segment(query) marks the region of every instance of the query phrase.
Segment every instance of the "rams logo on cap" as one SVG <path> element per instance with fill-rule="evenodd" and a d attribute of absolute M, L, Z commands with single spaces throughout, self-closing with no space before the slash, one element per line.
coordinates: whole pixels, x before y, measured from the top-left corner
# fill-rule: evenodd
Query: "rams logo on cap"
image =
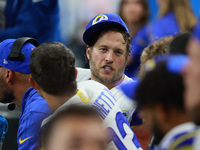
<path fill-rule="evenodd" d="M 103 20 L 108 20 L 108 17 L 106 15 L 100 14 L 102 15 L 99 15 L 93 20 L 92 25 L 93 25 L 102 21 Z"/>

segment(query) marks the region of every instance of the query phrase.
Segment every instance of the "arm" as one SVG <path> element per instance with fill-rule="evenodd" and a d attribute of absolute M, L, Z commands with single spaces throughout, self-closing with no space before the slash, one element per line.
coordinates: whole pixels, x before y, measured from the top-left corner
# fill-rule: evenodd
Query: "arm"
<path fill-rule="evenodd" d="M 34 150 L 34 149 L 39 147 L 40 135 L 40 128 L 42 120 L 48 116 L 49 115 L 44 113 L 38 112 L 31 112 L 25 115 L 26 116 L 21 116 L 19 122 L 19 127 L 17 136 L 18 150 Z"/>

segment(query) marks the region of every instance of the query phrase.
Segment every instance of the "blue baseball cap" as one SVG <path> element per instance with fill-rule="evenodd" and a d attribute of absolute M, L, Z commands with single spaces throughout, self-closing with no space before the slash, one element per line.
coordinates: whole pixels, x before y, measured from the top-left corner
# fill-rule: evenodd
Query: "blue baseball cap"
<path fill-rule="evenodd" d="M 92 19 L 88 24 L 86 27 L 86 29 L 83 35 L 83 42 L 84 40 L 85 44 L 90 45 L 91 41 L 92 40 L 94 35 L 98 32 L 105 28 L 110 27 L 114 27 L 118 28 L 123 31 L 125 31 L 129 33 L 129 31 L 126 25 L 119 15 L 118 14 L 104 13 L 103 14 L 99 14 Z"/>
<path fill-rule="evenodd" d="M 128 81 L 128 82 L 120 84 L 119 87 L 120 89 L 128 98 L 133 99 L 134 99 L 134 96 L 137 88 L 140 82 L 138 78 L 137 80 Z"/>
<path fill-rule="evenodd" d="M 28 43 L 24 44 L 21 50 L 22 53 L 24 53 L 25 59 L 22 61 L 18 60 L 14 60 L 14 61 L 9 59 L 8 57 L 11 50 L 11 48 L 16 39 L 7 39 L 0 43 L 0 66 L 1 66 L 8 69 L 18 72 L 23 73 L 31 73 L 29 66 L 30 58 L 31 51 L 36 47 L 30 43 Z"/>
<path fill-rule="evenodd" d="M 188 56 L 183 54 L 179 54 L 181 55 L 173 55 L 168 58 L 167 65 L 167 70 L 171 73 L 180 75 L 178 74 L 182 74 L 183 71 L 187 65 L 188 63 L 189 65 L 190 60 Z"/>

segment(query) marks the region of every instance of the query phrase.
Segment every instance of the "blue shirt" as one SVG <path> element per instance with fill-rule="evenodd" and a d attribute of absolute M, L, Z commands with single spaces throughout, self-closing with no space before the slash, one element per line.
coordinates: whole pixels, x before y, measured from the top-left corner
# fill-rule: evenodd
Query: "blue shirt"
<path fill-rule="evenodd" d="M 21 107 L 22 113 L 19 120 L 19 126 L 17 135 L 18 149 L 19 150 L 32 150 L 39 146 L 39 135 L 41 123 L 43 120 L 51 114 L 51 111 L 46 101 L 46 100 L 39 96 L 39 95 L 36 90 L 31 87 L 25 93 L 23 97 Z"/>
<path fill-rule="evenodd" d="M 55 41 L 57 40 L 59 17 L 59 13 L 58 0 L 7 0 L 7 4 L 5 9 L 6 27 L 5 29 L 1 29 L 0 32 L 0 42 L 6 39 L 11 38 L 17 38 L 26 36 L 29 37 L 35 38 L 40 44 L 46 42 Z"/>
<path fill-rule="evenodd" d="M 144 27 L 136 34 L 132 40 L 132 44 L 131 42 L 132 48 L 131 54 L 133 61 L 133 63 L 129 65 L 128 70 L 126 70 L 125 74 L 130 77 L 133 77 L 138 70 L 138 68 L 140 64 L 140 57 L 142 53 L 143 49 L 153 42 L 155 42 L 160 38 L 172 35 L 175 35 L 180 32 L 180 28 L 179 27 L 174 13 L 172 11 L 164 16 L 158 19 L 154 22 Z"/>

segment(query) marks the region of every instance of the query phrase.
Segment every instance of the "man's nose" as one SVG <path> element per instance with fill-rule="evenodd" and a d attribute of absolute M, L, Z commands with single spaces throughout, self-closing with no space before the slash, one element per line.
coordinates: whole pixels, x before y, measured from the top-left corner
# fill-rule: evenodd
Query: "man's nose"
<path fill-rule="evenodd" d="M 112 53 L 111 51 L 107 53 L 105 59 L 106 61 L 111 62 L 113 61 L 113 51 Z"/>

